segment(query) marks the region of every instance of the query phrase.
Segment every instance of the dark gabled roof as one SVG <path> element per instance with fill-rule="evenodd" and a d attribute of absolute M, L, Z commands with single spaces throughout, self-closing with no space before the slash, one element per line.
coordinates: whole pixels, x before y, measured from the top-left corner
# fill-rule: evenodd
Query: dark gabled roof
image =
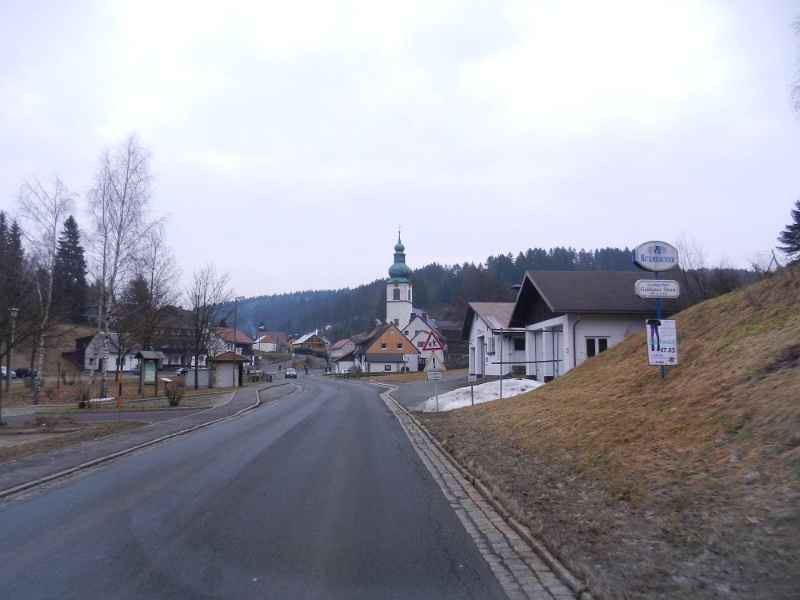
<path fill-rule="evenodd" d="M 249 336 L 241 332 L 241 331 L 230 328 L 217 327 L 212 330 L 222 339 L 227 343 L 234 343 L 234 332 L 235 334 L 235 339 L 237 344 L 253 344 L 256 342 Z"/>
<path fill-rule="evenodd" d="M 507 328 L 514 307 L 514 303 L 508 302 L 469 302 L 461 330 L 461 340 L 469 340 L 470 331 L 475 313 L 479 316 L 490 329 L 497 330 Z"/>
<path fill-rule="evenodd" d="M 151 360 L 166 360 L 167 356 L 163 352 L 159 351 L 139 351 L 134 357 L 138 359 Z"/>
<path fill-rule="evenodd" d="M 241 355 L 235 353 L 231 351 L 227 351 L 217 356 L 212 358 L 208 358 L 208 362 L 238 362 L 245 363 L 250 362 L 250 359 Z"/>
<path fill-rule="evenodd" d="M 286 332 L 264 332 L 277 344 L 282 345 L 286 345 Z"/>
<path fill-rule="evenodd" d="M 580 271 L 527 271 L 521 289 L 510 318 L 509 325 L 517 327 L 527 325 L 524 321 L 530 307 L 538 294 L 552 313 L 559 315 L 567 313 L 600 314 L 652 314 L 655 310 L 655 301 L 651 299 L 642 299 L 635 294 L 634 287 L 636 281 L 640 279 L 654 279 L 653 274 L 641 271 L 625 272 Z M 673 300 L 662 300 L 662 310 L 670 314 L 679 311 L 683 303 Z"/>

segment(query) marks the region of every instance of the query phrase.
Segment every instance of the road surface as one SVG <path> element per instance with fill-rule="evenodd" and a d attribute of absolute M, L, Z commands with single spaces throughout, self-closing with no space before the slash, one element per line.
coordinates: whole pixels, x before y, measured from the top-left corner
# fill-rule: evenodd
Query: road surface
<path fill-rule="evenodd" d="M 0 598 L 372 598 L 508 598 L 508 589 L 465 527 L 465 517 L 453 511 L 455 500 L 447 499 L 374 385 L 300 377 L 302 392 L 224 423 L 167 442 L 0 504 Z"/>

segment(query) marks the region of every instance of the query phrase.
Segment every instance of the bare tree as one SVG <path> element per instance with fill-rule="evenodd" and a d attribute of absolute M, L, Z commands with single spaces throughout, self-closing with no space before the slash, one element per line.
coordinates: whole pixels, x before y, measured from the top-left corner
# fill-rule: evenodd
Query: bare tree
<path fill-rule="evenodd" d="M 150 351 L 163 342 L 167 321 L 180 301 L 180 288 L 178 284 L 180 272 L 171 249 L 167 244 L 164 222 L 155 224 L 143 239 L 141 253 L 137 261 L 133 278 L 129 280 L 121 295 L 117 310 L 119 315 L 116 326 L 121 344 L 130 349 L 135 345 Z"/>
<path fill-rule="evenodd" d="M 53 287 L 60 225 L 74 210 L 74 196 L 56 175 L 47 186 L 34 175 L 24 182 L 17 195 L 21 218 L 27 223 L 23 229 L 24 235 L 31 248 L 31 257 L 36 275 L 34 279 L 35 319 L 35 329 L 34 352 L 37 358 L 37 372 L 33 384 L 33 404 L 38 404 L 40 394 L 44 362 L 45 340 L 48 333 L 54 324 L 58 322 L 53 309 Z"/>
<path fill-rule="evenodd" d="M 134 275 L 141 253 L 143 244 L 156 224 L 149 220 L 149 205 L 153 178 L 149 168 L 150 152 L 141 146 L 136 135 L 131 134 L 115 148 L 107 150 L 102 155 L 94 186 L 89 193 L 89 210 L 92 224 L 91 247 L 91 270 L 96 290 L 97 314 L 96 318 L 102 347 L 101 396 L 106 396 L 107 364 L 109 356 L 109 335 L 115 320 L 115 304 L 122 286 Z M 92 363 L 90 371 L 88 389 L 93 386 L 96 363 Z"/>
<path fill-rule="evenodd" d="M 229 286 L 229 274 L 218 274 L 212 263 L 207 265 L 194 273 L 192 282 L 185 292 L 186 307 L 191 313 L 189 326 L 185 331 L 185 344 L 193 358 L 194 374 L 194 389 L 198 389 L 198 379 L 197 372 L 201 355 L 208 353 L 212 342 L 213 328 L 219 326 L 220 322 L 231 315 L 230 303 L 233 293 Z"/>

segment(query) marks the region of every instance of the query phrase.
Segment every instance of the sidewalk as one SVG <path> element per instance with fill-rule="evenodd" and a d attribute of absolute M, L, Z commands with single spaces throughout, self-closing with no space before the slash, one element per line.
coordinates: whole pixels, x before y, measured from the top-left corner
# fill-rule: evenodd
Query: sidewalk
<path fill-rule="evenodd" d="M 240 388 L 226 404 L 166 421 L 142 427 L 135 430 L 91 441 L 0 465 L 0 498 L 30 486 L 82 468 L 96 464 L 146 445 L 199 428 L 254 408 L 261 404 L 286 396 L 296 391 L 298 387 L 283 381 Z"/>

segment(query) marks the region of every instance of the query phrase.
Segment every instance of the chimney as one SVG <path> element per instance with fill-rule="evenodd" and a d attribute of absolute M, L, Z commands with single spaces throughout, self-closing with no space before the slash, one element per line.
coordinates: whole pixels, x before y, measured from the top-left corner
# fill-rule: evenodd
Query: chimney
<path fill-rule="evenodd" d="M 515 294 L 515 300 L 517 299 L 522 286 L 520 284 L 516 284 L 512 286 L 511 287 L 510 289 L 514 290 Z"/>

